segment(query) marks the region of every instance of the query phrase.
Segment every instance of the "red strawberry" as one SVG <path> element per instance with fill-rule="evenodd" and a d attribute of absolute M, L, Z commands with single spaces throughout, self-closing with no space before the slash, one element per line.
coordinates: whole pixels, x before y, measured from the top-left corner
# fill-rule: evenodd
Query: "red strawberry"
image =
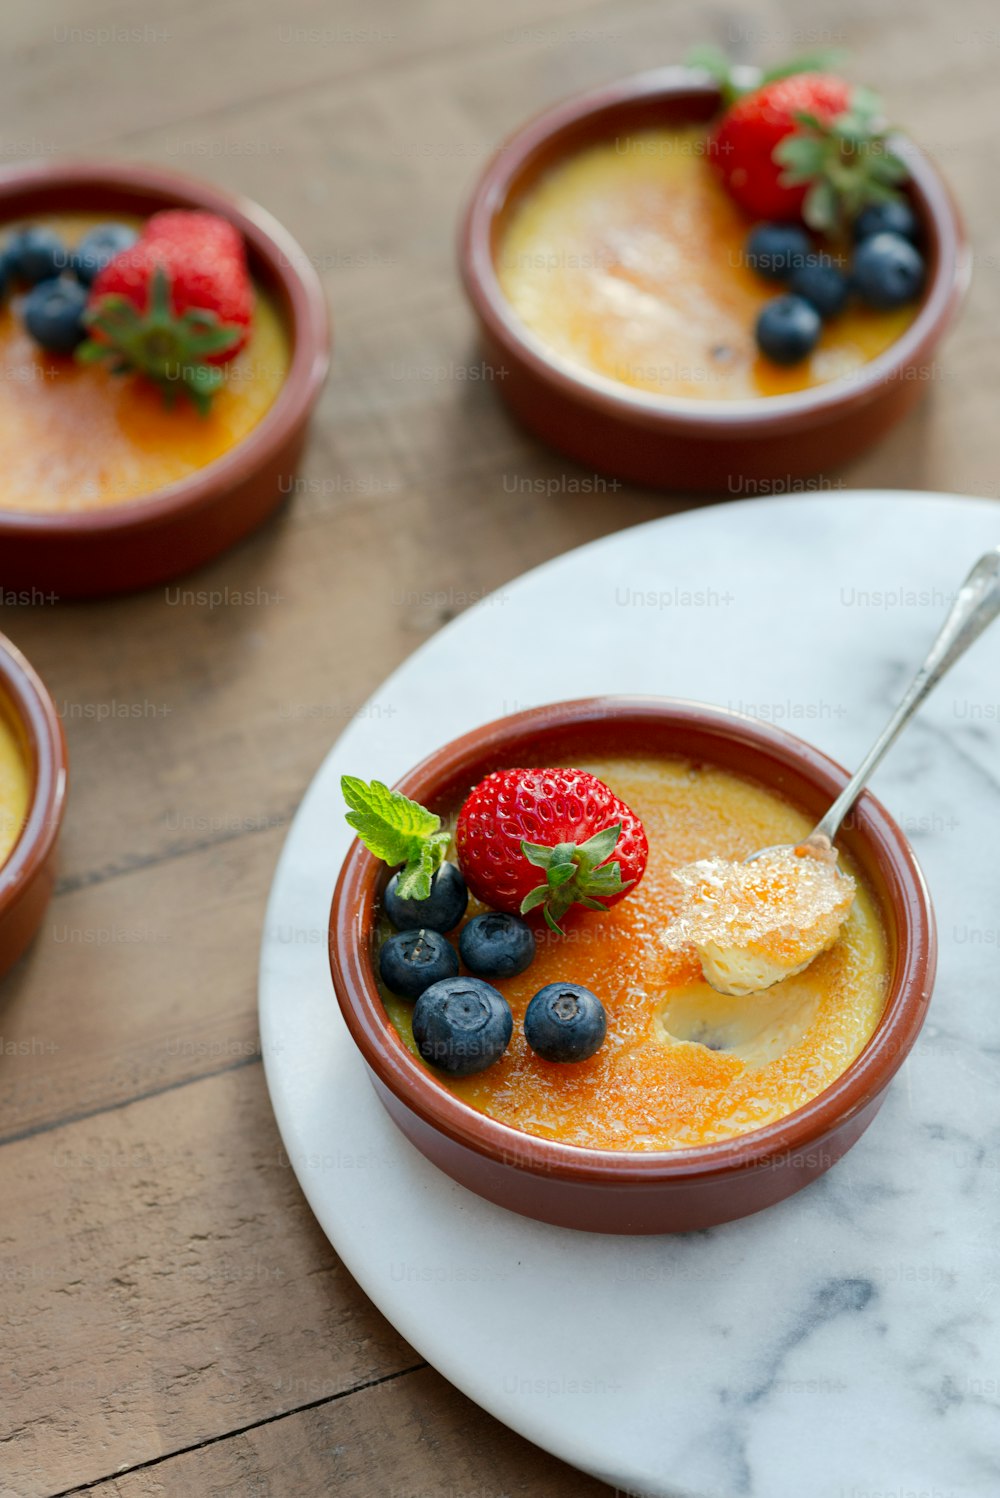
<path fill-rule="evenodd" d="M 112 357 L 117 371 L 136 370 L 158 383 L 169 398 L 181 386 L 203 411 L 222 378 L 215 366 L 230 361 L 246 343 L 253 314 L 253 291 L 242 238 L 233 225 L 215 215 L 198 211 L 171 210 L 151 216 L 137 242 L 114 258 L 96 277 L 90 291 L 86 320 L 93 337 L 77 351 L 85 363 Z"/>
<path fill-rule="evenodd" d="M 624 897 L 642 879 L 649 851 L 645 831 L 637 816 L 601 781 L 587 772 L 566 768 L 534 769 L 515 768 L 494 772 L 475 787 L 460 810 L 456 832 L 458 859 L 470 889 L 480 900 L 499 910 L 523 914 L 540 906 L 550 927 L 558 931 L 561 919 L 575 902 L 591 909 L 606 910 Z"/>
<path fill-rule="evenodd" d="M 818 72 L 801 72 L 779 77 L 736 99 L 724 114 L 710 142 L 710 157 L 735 200 L 755 218 L 783 221 L 802 218 L 814 229 L 827 232 L 841 228 L 869 204 L 897 197 L 893 187 L 907 176 L 906 166 L 889 148 L 884 130 L 879 126 L 880 102 L 868 90 L 855 88 L 836 75 Z"/>
<path fill-rule="evenodd" d="M 161 211 L 151 216 L 144 226 L 143 239 L 162 243 L 168 240 L 185 248 L 196 244 L 202 247 L 215 246 L 221 252 L 245 261 L 245 250 L 242 234 L 229 220 L 206 211 L 177 209 Z"/>

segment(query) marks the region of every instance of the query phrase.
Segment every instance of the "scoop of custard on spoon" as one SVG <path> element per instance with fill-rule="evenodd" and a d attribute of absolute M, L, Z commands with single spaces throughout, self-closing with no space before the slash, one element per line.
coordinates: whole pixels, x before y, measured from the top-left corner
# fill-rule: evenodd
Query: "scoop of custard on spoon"
<path fill-rule="evenodd" d="M 759 850 L 740 863 L 717 858 L 701 860 L 674 871 L 684 895 L 677 930 L 696 947 L 706 982 L 723 994 L 745 997 L 802 971 L 835 941 L 854 901 L 855 880 L 838 868 L 835 840 L 842 823 L 874 771 L 911 717 L 944 675 L 1000 613 L 1000 550 L 998 546 L 981 557 L 965 580 L 927 656 L 897 708 L 857 770 L 809 836 L 799 845 L 777 845 Z"/>

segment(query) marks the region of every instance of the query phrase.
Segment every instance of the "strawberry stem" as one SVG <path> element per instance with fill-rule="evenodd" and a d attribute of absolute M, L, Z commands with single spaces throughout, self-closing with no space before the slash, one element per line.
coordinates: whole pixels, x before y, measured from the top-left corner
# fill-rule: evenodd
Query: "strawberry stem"
<path fill-rule="evenodd" d="M 607 862 L 615 850 L 622 831 L 622 823 L 618 822 L 593 835 L 582 844 L 562 843 L 552 846 L 522 841 L 520 850 L 529 863 L 545 872 L 545 879 L 525 896 L 519 909 L 522 915 L 541 906 L 548 927 L 559 935 L 564 934 L 559 923 L 573 905 L 579 903 L 590 909 L 606 912 L 607 906 L 601 902 L 628 889 L 634 881 L 623 882 L 619 862 Z"/>
<path fill-rule="evenodd" d="M 148 306 L 143 313 L 124 295 L 107 295 L 83 315 L 85 324 L 95 336 L 78 345 L 75 356 L 80 363 L 91 364 L 110 359 L 114 373 L 139 372 L 159 386 L 166 404 L 171 405 L 178 391 L 185 392 L 202 415 L 208 415 L 212 398 L 224 379 L 221 370 L 206 362 L 208 357 L 230 350 L 247 331 L 239 324 L 223 324 L 212 310 L 192 308 L 179 315 L 173 311 L 169 276 L 162 267 L 156 267 L 151 280 Z"/>
<path fill-rule="evenodd" d="M 849 109 L 827 124 L 806 111 L 796 115 L 797 130 L 780 141 L 774 152 L 774 161 L 784 168 L 780 181 L 785 186 L 808 185 L 803 207 L 803 217 L 810 228 L 828 234 L 842 233 L 866 205 L 899 199 L 898 185 L 909 177 L 908 167 L 890 146 L 887 131 L 881 121 L 881 104 L 876 94 L 866 88 L 854 89 Z"/>
<path fill-rule="evenodd" d="M 824 49 L 800 55 L 783 63 L 763 70 L 734 62 L 723 49 L 712 44 L 702 44 L 689 50 L 684 59 L 685 66 L 708 74 L 719 87 L 723 103 L 727 107 L 737 99 L 768 83 L 801 73 L 829 71 L 843 64 L 846 55 L 841 49 Z"/>

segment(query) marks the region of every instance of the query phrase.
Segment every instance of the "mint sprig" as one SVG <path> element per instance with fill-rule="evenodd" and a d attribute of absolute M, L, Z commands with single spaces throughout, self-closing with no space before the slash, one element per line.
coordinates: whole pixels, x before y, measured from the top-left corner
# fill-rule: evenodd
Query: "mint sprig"
<path fill-rule="evenodd" d="M 364 845 L 375 857 L 394 867 L 402 865 L 397 886 L 398 897 L 407 900 L 422 900 L 429 897 L 433 878 L 444 859 L 451 835 L 442 829 L 440 817 L 379 781 L 366 782 L 356 777 L 344 775 L 341 780 L 342 793 L 349 809 L 346 819 Z"/>
<path fill-rule="evenodd" d="M 522 841 L 521 853 L 532 865 L 544 871 L 545 880 L 529 892 L 520 905 L 521 915 L 542 905 L 545 921 L 554 932 L 563 934 L 559 922 L 571 907 L 578 903 L 589 909 L 603 911 L 607 909 L 602 900 L 621 893 L 636 881 L 622 881 L 620 863 L 606 861 L 614 851 L 622 831 L 622 822 L 603 829 L 581 844 L 565 843 L 549 846 Z"/>

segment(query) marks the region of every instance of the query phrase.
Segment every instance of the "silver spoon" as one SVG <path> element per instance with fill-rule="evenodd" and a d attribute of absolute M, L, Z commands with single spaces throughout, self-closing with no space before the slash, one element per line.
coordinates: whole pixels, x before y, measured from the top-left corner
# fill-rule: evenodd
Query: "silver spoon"
<path fill-rule="evenodd" d="M 902 700 L 853 776 L 818 824 L 802 843 L 767 847 L 749 855 L 745 862 L 795 847 L 807 847 L 816 856 L 835 862 L 837 856 L 833 843 L 844 820 L 870 777 L 917 709 L 947 672 L 1000 613 L 1000 549 L 999 545 L 981 557 L 967 576 L 924 662 L 916 674 Z"/>

